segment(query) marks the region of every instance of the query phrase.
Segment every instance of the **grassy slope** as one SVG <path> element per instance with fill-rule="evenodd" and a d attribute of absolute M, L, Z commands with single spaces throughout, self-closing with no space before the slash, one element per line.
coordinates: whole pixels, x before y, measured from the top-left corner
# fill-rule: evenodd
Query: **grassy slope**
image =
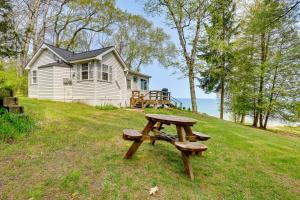
<path fill-rule="evenodd" d="M 81 199 L 146 199 L 151 198 L 148 194 L 149 188 L 157 184 L 159 191 L 154 199 L 295 199 L 300 198 L 300 137 L 296 135 L 285 135 L 273 133 L 186 112 L 160 110 L 156 111 L 150 110 L 145 111 L 190 116 L 200 121 L 193 129 L 204 132 L 212 136 L 211 140 L 206 143 L 209 149 L 203 157 L 193 157 L 192 162 L 195 178 L 194 183 L 185 177 L 180 153 L 170 144 L 160 141 L 153 147 L 148 142 L 143 144 L 131 160 L 121 159 L 132 142 L 123 141 L 121 136 L 122 129 L 127 128 L 141 129 L 146 121 L 142 112 L 121 110 L 105 111 L 100 111 L 92 107 L 78 104 L 68 104 L 26 99 L 22 99 L 20 104 L 24 105 L 27 113 L 35 113 L 40 120 L 40 127 L 28 137 L 18 141 L 14 145 L 0 144 L 0 199 L 27 199 L 31 197 L 50 199 L 69 199 L 73 197 Z M 172 132 L 175 128 L 167 128 Z"/>

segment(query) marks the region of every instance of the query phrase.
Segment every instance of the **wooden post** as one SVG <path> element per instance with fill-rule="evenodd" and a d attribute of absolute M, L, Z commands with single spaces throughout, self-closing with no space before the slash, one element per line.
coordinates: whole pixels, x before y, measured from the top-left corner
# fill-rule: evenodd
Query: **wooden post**
<path fill-rule="evenodd" d="M 190 126 L 185 126 L 184 129 L 186 133 L 187 136 L 192 136 L 193 134 L 193 132 Z"/>
<path fill-rule="evenodd" d="M 192 180 L 194 180 L 194 177 L 191 164 L 190 159 L 190 153 L 186 152 L 181 152 L 182 158 L 184 165 L 185 171 L 188 177 Z"/>
<path fill-rule="evenodd" d="M 184 129 L 184 127 L 177 125 L 176 126 L 177 132 L 179 141 L 181 142 L 185 142 L 186 140 L 186 133 Z"/>
<path fill-rule="evenodd" d="M 190 179 L 193 180 L 194 180 L 194 177 L 190 160 L 190 154 L 191 153 L 182 151 L 181 153 L 184 166 L 185 170 L 185 172 Z M 188 127 L 184 126 L 182 126 L 176 125 L 177 132 L 178 134 L 178 138 L 180 142 L 185 142 L 186 140 L 186 135 L 189 135 L 189 131 Z"/>
<path fill-rule="evenodd" d="M 143 142 L 144 141 L 146 137 L 144 136 L 148 136 L 149 132 L 151 131 L 154 126 L 156 122 L 150 121 L 148 121 L 147 125 L 146 125 L 141 133 L 143 136 L 143 138 L 137 141 L 134 141 L 134 142 L 129 149 L 125 155 L 124 158 L 127 159 L 131 158 L 133 155 L 137 150 Z"/>

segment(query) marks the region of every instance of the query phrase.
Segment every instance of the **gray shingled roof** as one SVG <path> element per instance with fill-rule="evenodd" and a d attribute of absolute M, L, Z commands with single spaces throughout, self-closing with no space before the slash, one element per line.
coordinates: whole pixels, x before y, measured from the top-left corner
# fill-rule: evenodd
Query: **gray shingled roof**
<path fill-rule="evenodd" d="M 84 59 L 92 58 L 97 56 L 103 53 L 112 48 L 114 47 L 112 46 L 111 46 L 99 49 L 89 51 L 78 53 L 72 52 L 65 49 L 59 48 L 49 44 L 45 43 L 45 44 L 60 56 L 66 60 L 67 61 L 72 61 Z"/>

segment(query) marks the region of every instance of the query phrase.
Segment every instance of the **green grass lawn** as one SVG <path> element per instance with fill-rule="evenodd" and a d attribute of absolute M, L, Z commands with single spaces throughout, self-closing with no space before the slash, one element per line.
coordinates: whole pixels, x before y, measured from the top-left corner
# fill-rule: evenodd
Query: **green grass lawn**
<path fill-rule="evenodd" d="M 118 199 L 264 199 L 300 199 L 300 136 L 296 134 L 280 134 L 257 129 L 187 112 L 174 110 L 146 110 L 147 114 L 151 112 L 181 115 L 196 118 L 199 122 L 192 129 L 209 134 L 213 138 L 206 142 L 208 149 L 202 157 L 192 157 L 192 164 L 195 177 L 195 181 L 190 181 L 185 175 L 180 153 L 175 147 L 168 143 L 159 140 L 154 147 L 147 142 L 143 144 L 131 160 L 124 160 L 123 157 L 132 142 L 122 140 L 122 129 L 127 128 L 142 129 L 146 122 L 143 112 L 123 110 L 100 110 L 86 105 L 35 100 L 24 98 L 20 103 L 25 106 L 26 113 L 39 119 L 38 128 L 32 133 L 19 139 L 13 144 L 0 143 L 0 199 Z M 159 191 L 153 196 L 148 196 L 149 189 L 157 184 Z M 175 132 L 174 127 L 167 127 L 168 132 Z"/>

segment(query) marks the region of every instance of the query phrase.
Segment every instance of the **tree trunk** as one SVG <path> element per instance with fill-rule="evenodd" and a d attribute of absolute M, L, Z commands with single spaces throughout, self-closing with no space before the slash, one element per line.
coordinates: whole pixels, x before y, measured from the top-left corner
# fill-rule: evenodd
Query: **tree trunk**
<path fill-rule="evenodd" d="M 188 73 L 189 79 L 190 91 L 191 97 L 192 111 L 194 112 L 198 112 L 197 107 L 196 95 L 195 90 L 194 75 L 194 71 L 192 66 L 189 66 L 189 75 Z"/>
<path fill-rule="evenodd" d="M 262 111 L 259 116 L 259 120 L 260 128 L 263 128 L 265 126 L 263 125 L 264 119 L 264 114 Z"/>
<path fill-rule="evenodd" d="M 245 114 L 242 114 L 240 122 L 242 124 L 244 124 L 245 120 Z"/>
<path fill-rule="evenodd" d="M 222 77 L 221 80 L 221 94 L 220 99 L 221 97 L 220 102 L 220 119 L 223 119 L 224 111 L 224 100 L 225 88 L 224 77 Z"/>
<path fill-rule="evenodd" d="M 43 42 L 44 42 L 45 38 L 46 31 L 47 25 L 47 17 L 49 9 L 50 3 L 51 0 L 47 0 L 46 4 L 45 5 L 42 21 L 42 26 L 40 30 L 41 31 L 36 31 L 35 40 L 35 42 L 33 42 L 33 52 L 35 53 Z"/>
<path fill-rule="evenodd" d="M 35 28 L 37 20 L 39 8 L 40 8 L 40 0 L 36 0 L 33 2 L 33 6 L 29 5 L 27 6 L 33 7 L 33 9 L 29 11 L 28 18 L 28 20 L 25 33 L 23 44 L 21 48 L 20 62 L 20 66 L 17 67 L 18 75 L 19 77 L 23 76 L 24 70 L 24 68 L 26 64 L 28 56 L 29 46 L 31 40 L 33 36 L 33 32 Z"/>
<path fill-rule="evenodd" d="M 259 114 L 255 113 L 253 119 L 253 125 L 251 126 L 256 127 L 257 127 L 258 123 L 258 115 Z"/>
<path fill-rule="evenodd" d="M 263 32 L 261 34 L 261 60 L 260 71 L 260 75 L 259 80 L 260 78 L 259 85 L 259 90 L 258 107 L 258 114 L 260 127 L 263 128 L 263 121 L 264 117 L 263 112 L 263 96 L 264 90 L 263 92 L 264 87 L 264 83 L 265 67 L 264 65 L 266 61 L 267 53 L 267 45 L 268 41 L 266 41 L 266 34 L 267 33 Z"/>
<path fill-rule="evenodd" d="M 274 97 L 274 91 L 277 78 L 278 68 L 278 66 L 276 66 L 275 69 L 275 71 L 272 83 L 271 95 L 270 96 L 269 103 L 265 119 L 263 126 L 264 129 L 268 128 L 267 127 L 268 120 L 271 112 L 273 99 Z M 276 97 L 275 98 L 276 100 Z"/>

